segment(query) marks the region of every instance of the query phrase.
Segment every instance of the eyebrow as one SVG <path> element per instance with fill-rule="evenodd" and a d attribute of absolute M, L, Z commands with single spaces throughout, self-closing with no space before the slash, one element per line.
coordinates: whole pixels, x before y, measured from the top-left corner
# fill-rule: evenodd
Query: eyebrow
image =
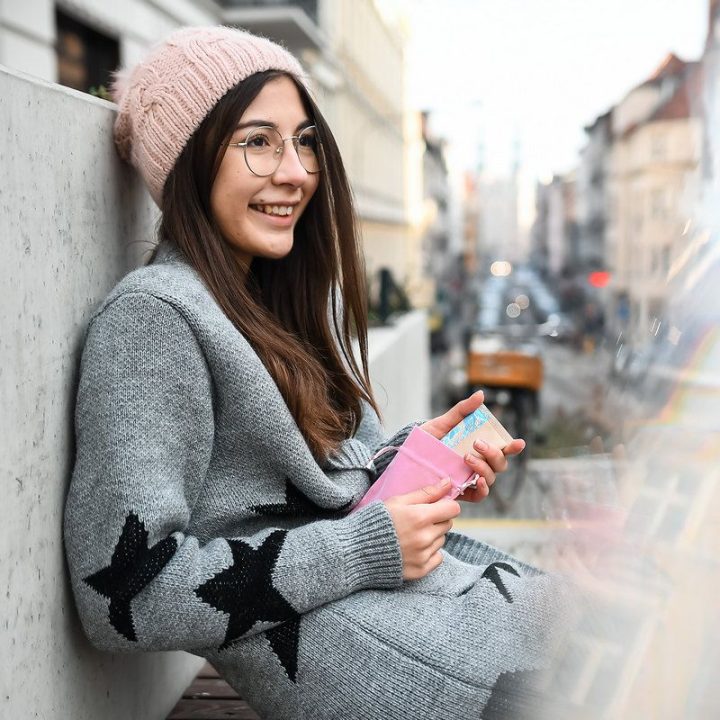
<path fill-rule="evenodd" d="M 238 124 L 235 129 L 238 130 L 244 129 L 250 127 L 267 126 L 278 130 L 278 126 L 277 123 L 267 120 L 257 119 L 250 120 Z M 295 129 L 295 133 L 305 128 L 314 125 L 310 119 L 305 119 L 298 124 Z"/>

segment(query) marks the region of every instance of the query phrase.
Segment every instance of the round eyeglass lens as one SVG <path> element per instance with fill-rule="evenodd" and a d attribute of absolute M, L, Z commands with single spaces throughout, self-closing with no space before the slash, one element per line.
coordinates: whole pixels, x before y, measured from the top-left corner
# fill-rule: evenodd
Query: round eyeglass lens
<path fill-rule="evenodd" d="M 312 174 L 320 171 L 319 148 L 319 144 L 317 138 L 317 132 L 315 126 L 311 126 L 302 130 L 295 141 L 295 146 L 301 163 L 306 171 Z"/>
<path fill-rule="evenodd" d="M 260 127 L 252 130 L 246 138 L 244 146 L 246 163 L 252 172 L 260 176 L 268 176 L 273 174 L 279 166 L 284 150 L 284 142 L 279 132 L 272 127 Z M 291 138 L 301 163 L 308 173 L 316 173 L 320 170 L 315 127 L 311 126 L 302 130 L 297 137 Z"/>
<path fill-rule="evenodd" d="M 279 165 L 283 144 L 281 136 L 275 129 L 268 127 L 261 127 L 253 129 L 247 136 L 244 147 L 246 163 L 252 172 L 261 176 L 271 175 Z"/>

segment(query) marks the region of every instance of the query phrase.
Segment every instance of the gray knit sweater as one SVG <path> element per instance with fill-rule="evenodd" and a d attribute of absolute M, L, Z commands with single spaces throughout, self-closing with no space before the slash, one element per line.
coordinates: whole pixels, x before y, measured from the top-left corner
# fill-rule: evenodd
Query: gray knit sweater
<path fill-rule="evenodd" d="M 398 542 L 389 513 L 379 501 L 349 516 L 374 477 L 367 462 L 387 441 L 375 414 L 367 407 L 360 428 L 322 468 L 314 459 L 277 388 L 256 353 L 226 317 L 195 272 L 176 251 L 164 246 L 153 264 L 128 274 L 94 313 L 85 338 L 76 408 L 76 460 L 65 511 L 64 534 L 73 590 L 84 630 L 95 647 L 111 652 L 182 649 L 207 658 L 264 718 L 420 720 L 491 717 L 528 694 L 513 693 L 542 662 L 564 602 L 554 581 L 493 548 L 451 533 L 442 566 L 422 580 L 404 583 Z"/>

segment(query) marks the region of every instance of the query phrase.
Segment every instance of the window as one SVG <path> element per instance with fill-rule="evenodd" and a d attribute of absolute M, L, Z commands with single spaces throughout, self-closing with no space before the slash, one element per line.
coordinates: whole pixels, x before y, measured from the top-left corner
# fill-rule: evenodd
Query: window
<path fill-rule="evenodd" d="M 667 148 L 666 136 L 659 134 L 653 136 L 651 143 L 651 158 L 656 161 L 666 160 Z"/>
<path fill-rule="evenodd" d="M 637 233 L 642 232 L 644 221 L 644 215 L 646 212 L 643 207 L 644 198 L 643 193 L 637 191 L 632 193 L 630 200 L 629 210 L 630 228 L 632 232 Z"/>
<path fill-rule="evenodd" d="M 663 220 L 667 219 L 667 213 L 666 194 L 663 188 L 656 188 L 651 191 L 651 204 L 650 213 L 652 218 L 656 220 Z"/>
<path fill-rule="evenodd" d="M 666 277 L 668 274 L 670 269 L 671 253 L 671 249 L 670 245 L 664 245 L 661 251 L 661 271 L 662 275 Z"/>
<path fill-rule="evenodd" d="M 119 45 L 117 40 L 99 32 L 56 9 L 56 20 L 57 40 L 56 49 L 58 73 L 58 83 L 82 91 L 104 96 L 102 88 L 107 89 L 110 81 L 110 74 L 119 66 Z"/>

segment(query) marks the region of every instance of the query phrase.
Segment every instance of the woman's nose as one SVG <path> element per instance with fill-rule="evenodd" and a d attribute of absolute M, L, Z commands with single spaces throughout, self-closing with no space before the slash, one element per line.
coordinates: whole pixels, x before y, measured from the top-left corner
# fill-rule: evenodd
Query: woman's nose
<path fill-rule="evenodd" d="M 300 160 L 293 141 L 289 139 L 285 141 L 279 165 L 273 176 L 273 180 L 279 184 L 288 184 L 299 185 L 303 183 L 308 175 Z"/>

